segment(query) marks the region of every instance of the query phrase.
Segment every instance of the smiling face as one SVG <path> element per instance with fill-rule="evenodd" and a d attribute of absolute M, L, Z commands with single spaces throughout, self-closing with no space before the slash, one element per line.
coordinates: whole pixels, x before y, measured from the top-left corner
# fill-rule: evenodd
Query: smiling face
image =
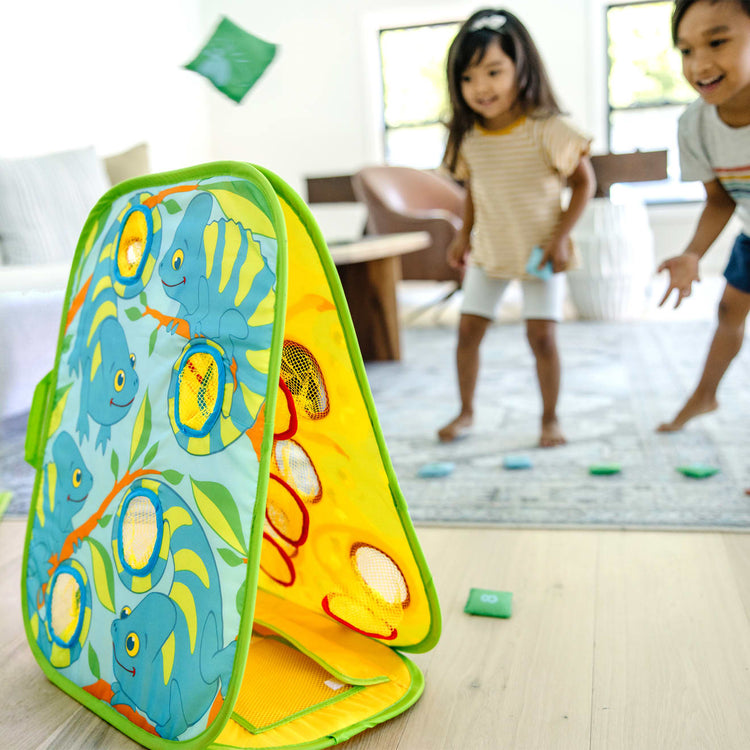
<path fill-rule="evenodd" d="M 58 469 L 57 476 L 56 497 L 61 498 L 67 501 L 67 509 L 62 511 L 72 516 L 78 509 L 77 505 L 83 503 L 87 498 L 93 484 L 93 476 L 86 466 L 76 443 L 69 433 L 61 432 L 55 440 L 53 447 L 53 460 Z"/>
<path fill-rule="evenodd" d="M 201 193 L 189 203 L 175 232 L 172 243 L 159 265 L 159 272 L 165 293 L 185 307 L 188 311 L 193 312 L 199 303 L 199 293 L 200 281 L 207 275 L 206 256 L 204 245 L 204 232 L 209 224 L 213 205 L 213 198 L 208 193 Z"/>
<path fill-rule="evenodd" d="M 728 125 L 735 126 L 750 124 L 750 17 L 745 12 L 741 4 L 735 0 L 699 0 L 687 9 L 678 26 L 676 45 L 682 56 L 684 76 L 706 102 L 716 106 L 721 117 Z"/>
<path fill-rule="evenodd" d="M 495 130 L 510 124 L 520 116 L 521 110 L 517 100 L 518 94 L 515 63 L 502 49 L 498 39 L 488 45 L 481 60 L 479 51 L 461 76 L 461 93 L 466 103 L 481 119 L 482 124 L 488 129 Z"/>
<path fill-rule="evenodd" d="M 115 318 L 108 318 L 101 324 L 101 364 L 92 372 L 91 395 L 88 408 L 90 414 L 100 425 L 111 425 L 122 419 L 128 412 L 138 390 L 139 381 L 135 369 L 135 356 L 129 352 L 127 341 L 121 325 Z"/>

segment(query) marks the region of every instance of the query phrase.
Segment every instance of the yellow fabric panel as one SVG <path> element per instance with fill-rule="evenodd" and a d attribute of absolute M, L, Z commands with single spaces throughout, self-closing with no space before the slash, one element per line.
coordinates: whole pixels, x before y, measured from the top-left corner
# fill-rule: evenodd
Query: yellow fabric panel
<path fill-rule="evenodd" d="M 353 683 L 378 682 L 388 679 L 398 679 L 403 667 L 402 661 L 392 649 L 376 640 L 363 636 L 325 616 L 311 611 L 263 591 L 258 591 L 256 602 L 254 621 L 280 634 L 306 651 L 313 653 L 329 671 Z"/>
<path fill-rule="evenodd" d="M 392 646 L 417 643 L 426 638 L 431 622 L 427 595 L 401 519 L 394 506 L 393 495 L 367 409 L 348 352 L 341 323 L 315 245 L 295 213 L 282 201 L 287 227 L 290 258 L 285 332 L 286 350 L 293 353 L 295 371 L 303 371 L 295 384 L 302 393 L 294 398 L 299 428 L 292 438 L 305 450 L 319 478 L 322 491 L 319 502 L 304 504 L 310 521 L 308 539 L 284 559 L 293 571 L 293 584 L 284 586 L 261 572 L 259 585 L 314 612 L 323 612 L 328 599 L 331 613 L 367 634 L 376 622 L 376 634 Z M 371 557 L 382 559 L 381 580 L 369 570 L 361 571 L 357 551 L 362 545 L 373 550 Z M 261 570 L 280 570 L 277 547 L 265 543 L 261 561 Z M 307 367 L 300 364 L 305 351 L 315 359 Z M 284 412 L 286 399 L 279 393 L 278 408 Z M 282 361 L 282 378 L 288 377 L 290 369 Z M 280 477 L 294 488 L 293 477 Z M 343 601 L 347 605 L 341 612 L 335 610 Z M 323 378 L 316 386 L 315 378 Z M 289 583 L 288 577 L 278 579 Z"/>
<path fill-rule="evenodd" d="M 256 731 L 263 731 L 286 722 L 292 717 L 315 710 L 325 703 L 342 698 L 353 689 L 351 685 L 339 681 L 312 659 L 286 642 L 274 637 L 261 637 L 254 635 L 249 651 L 242 687 L 233 711 L 235 715 L 243 719 Z"/>
<path fill-rule="evenodd" d="M 410 677 L 407 668 L 402 665 L 403 672 L 398 682 L 387 682 L 366 686 L 334 703 L 329 704 L 280 726 L 255 735 L 247 731 L 234 721 L 230 720 L 211 747 L 256 748 L 273 748 L 299 745 L 306 742 L 312 742 L 359 722 L 366 722 L 378 713 L 387 709 L 403 698 L 408 691 Z M 252 685 L 249 681 L 246 689 L 243 681 L 243 689 L 253 690 Z M 241 695 L 237 703 L 243 699 Z"/>

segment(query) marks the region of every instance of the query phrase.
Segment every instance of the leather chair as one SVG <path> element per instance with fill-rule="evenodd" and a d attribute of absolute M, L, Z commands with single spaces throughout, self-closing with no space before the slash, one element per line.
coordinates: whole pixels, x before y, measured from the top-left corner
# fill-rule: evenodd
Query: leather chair
<path fill-rule="evenodd" d="M 401 257 L 403 278 L 440 281 L 459 280 L 459 273 L 445 262 L 447 248 L 462 225 L 465 199 L 465 190 L 439 173 L 406 167 L 386 166 L 369 166 L 362 169 L 352 177 L 352 187 L 357 200 L 365 204 L 368 210 L 366 232 L 374 234 L 385 234 L 415 231 L 427 231 L 433 240 L 431 246 L 423 250 L 405 254 Z"/>

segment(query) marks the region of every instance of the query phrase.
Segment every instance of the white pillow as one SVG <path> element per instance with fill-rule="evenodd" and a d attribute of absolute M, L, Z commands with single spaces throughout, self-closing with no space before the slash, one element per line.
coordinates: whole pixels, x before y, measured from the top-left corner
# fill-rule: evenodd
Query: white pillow
<path fill-rule="evenodd" d="M 3 262 L 9 264 L 34 264 L 72 261 L 79 235 L 89 213 L 99 198 L 110 187 L 104 168 L 93 147 L 25 159 L 0 159 L 0 250 Z"/>

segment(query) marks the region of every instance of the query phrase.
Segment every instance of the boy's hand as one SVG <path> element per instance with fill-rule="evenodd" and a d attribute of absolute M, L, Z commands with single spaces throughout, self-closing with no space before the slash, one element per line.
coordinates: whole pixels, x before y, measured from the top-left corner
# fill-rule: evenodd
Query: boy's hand
<path fill-rule="evenodd" d="M 449 246 L 446 252 L 447 256 L 447 261 L 450 266 L 462 272 L 466 269 L 467 259 L 470 252 L 470 237 L 465 235 L 463 232 L 459 232 Z"/>
<path fill-rule="evenodd" d="M 674 308 L 678 307 L 684 297 L 690 296 L 693 282 L 700 281 L 698 270 L 699 257 L 695 254 L 690 252 L 665 260 L 658 268 L 658 272 L 668 270 L 670 277 L 670 284 L 658 306 L 662 306 L 673 290 L 677 290 L 678 294 Z"/>

